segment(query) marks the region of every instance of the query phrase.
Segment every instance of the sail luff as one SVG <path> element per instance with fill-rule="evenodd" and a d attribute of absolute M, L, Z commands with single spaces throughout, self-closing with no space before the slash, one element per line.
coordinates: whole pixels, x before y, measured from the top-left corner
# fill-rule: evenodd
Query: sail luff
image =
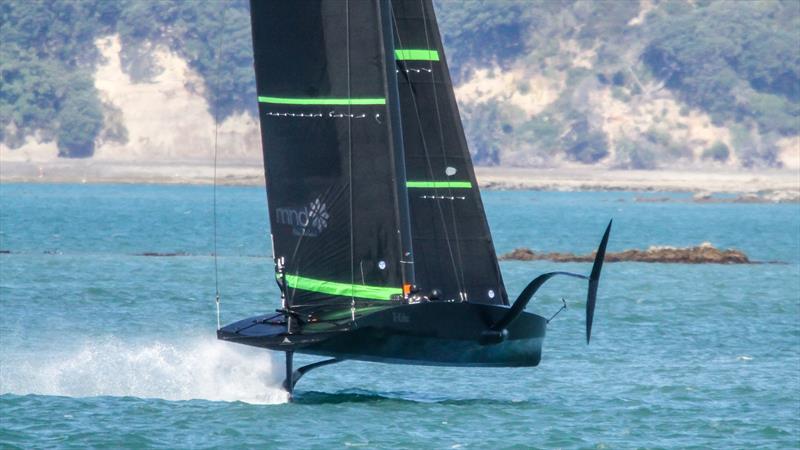
<path fill-rule="evenodd" d="M 381 24 L 381 34 L 386 77 L 386 96 L 388 100 L 390 144 L 390 150 L 392 154 L 395 193 L 401 249 L 401 271 L 403 279 L 404 294 L 408 294 L 407 287 L 415 285 L 414 257 L 412 243 L 410 212 L 406 180 L 405 158 L 399 95 L 395 57 L 395 49 L 392 14 L 392 8 L 390 0 L 379 0 L 379 4 Z"/>

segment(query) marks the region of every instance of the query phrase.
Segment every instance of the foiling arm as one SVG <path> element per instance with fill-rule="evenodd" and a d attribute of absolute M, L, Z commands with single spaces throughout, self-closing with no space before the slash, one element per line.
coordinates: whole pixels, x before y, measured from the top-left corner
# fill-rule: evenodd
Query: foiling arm
<path fill-rule="evenodd" d="M 500 343 L 508 336 L 507 328 L 524 310 L 533 296 L 541 286 L 554 276 L 560 275 L 589 280 L 586 308 L 586 332 L 587 344 L 590 339 L 598 286 L 603 262 L 605 257 L 606 249 L 613 220 L 610 221 L 606 229 L 596 254 L 590 276 L 562 271 L 549 272 L 538 276 L 526 286 L 503 317 L 481 334 L 480 342 L 485 345 Z"/>

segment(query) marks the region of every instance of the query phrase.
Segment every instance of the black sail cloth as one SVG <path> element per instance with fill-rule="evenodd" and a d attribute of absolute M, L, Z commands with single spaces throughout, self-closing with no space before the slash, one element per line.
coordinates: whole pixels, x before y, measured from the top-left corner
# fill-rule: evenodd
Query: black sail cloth
<path fill-rule="evenodd" d="M 289 306 L 369 300 L 388 300 L 402 296 L 403 284 L 395 171 L 393 161 L 387 87 L 387 74 L 378 0 L 252 0 L 251 10 L 259 107 L 274 255 L 284 259 Z"/>

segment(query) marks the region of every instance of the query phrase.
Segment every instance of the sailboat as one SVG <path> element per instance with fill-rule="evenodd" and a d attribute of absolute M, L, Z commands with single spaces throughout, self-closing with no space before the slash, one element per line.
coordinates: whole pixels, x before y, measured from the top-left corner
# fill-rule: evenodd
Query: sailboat
<path fill-rule="evenodd" d="M 285 389 L 291 395 L 298 380 L 311 369 L 349 360 L 421 365 L 511 367 L 537 366 L 539 362 L 548 319 L 524 310 L 536 291 L 551 277 L 561 275 L 589 280 L 586 307 L 586 340 L 590 339 L 599 279 L 611 224 L 605 229 L 590 276 L 561 271 L 538 275 L 511 304 L 505 289 L 457 107 L 432 0 L 250 0 L 256 80 L 275 274 L 281 297 L 281 309 L 241 320 L 218 329 L 218 339 L 286 353 Z M 293 353 L 323 356 L 327 359 L 293 370 Z"/>

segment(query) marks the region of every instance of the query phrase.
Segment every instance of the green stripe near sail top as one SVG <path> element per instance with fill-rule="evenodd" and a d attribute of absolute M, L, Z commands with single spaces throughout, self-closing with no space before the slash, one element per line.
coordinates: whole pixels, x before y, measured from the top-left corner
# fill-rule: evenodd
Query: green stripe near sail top
<path fill-rule="evenodd" d="M 262 103 L 292 105 L 374 105 L 386 105 L 386 98 L 289 98 L 262 96 L 258 96 L 258 101 Z"/>
<path fill-rule="evenodd" d="M 438 50 L 418 49 L 401 49 L 395 50 L 396 60 L 415 60 L 438 61 L 440 60 Z"/>
<path fill-rule="evenodd" d="M 467 181 L 407 181 L 406 185 L 409 188 L 431 188 L 435 189 L 442 188 L 465 189 L 473 188 L 471 182 Z"/>
<path fill-rule="evenodd" d="M 348 284 L 309 278 L 287 274 L 285 276 L 288 287 L 314 292 L 345 297 L 353 297 L 380 300 L 391 300 L 392 296 L 398 295 L 402 296 L 403 292 L 401 288 Z"/>

